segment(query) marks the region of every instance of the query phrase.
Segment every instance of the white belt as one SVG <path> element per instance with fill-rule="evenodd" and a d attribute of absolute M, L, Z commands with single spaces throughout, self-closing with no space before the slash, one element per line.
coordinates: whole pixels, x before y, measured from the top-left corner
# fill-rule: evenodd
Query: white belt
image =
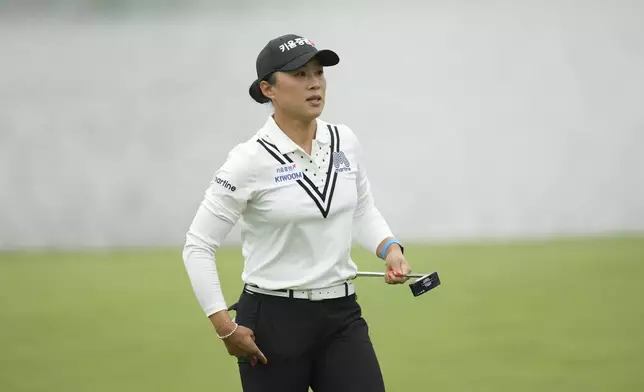
<path fill-rule="evenodd" d="M 305 299 L 315 301 L 340 298 L 352 295 L 355 293 L 355 285 L 351 282 L 347 282 L 342 284 L 325 288 L 315 289 L 308 289 L 292 290 L 288 289 L 282 290 L 270 290 L 247 284 L 244 286 L 244 290 L 248 292 L 268 295 L 288 298 Z"/>

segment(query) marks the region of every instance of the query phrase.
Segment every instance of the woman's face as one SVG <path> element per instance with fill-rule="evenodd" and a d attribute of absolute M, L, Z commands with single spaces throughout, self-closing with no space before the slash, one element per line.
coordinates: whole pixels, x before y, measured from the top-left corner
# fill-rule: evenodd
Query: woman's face
<path fill-rule="evenodd" d="M 313 59 L 305 65 L 297 70 L 285 72 L 277 72 L 275 76 L 275 83 L 272 87 L 263 81 L 262 86 L 264 94 L 272 99 L 275 109 L 283 112 L 291 117 L 304 120 L 310 120 L 316 118 L 321 114 L 324 107 L 326 87 L 326 81 L 322 66 L 317 59 Z"/>

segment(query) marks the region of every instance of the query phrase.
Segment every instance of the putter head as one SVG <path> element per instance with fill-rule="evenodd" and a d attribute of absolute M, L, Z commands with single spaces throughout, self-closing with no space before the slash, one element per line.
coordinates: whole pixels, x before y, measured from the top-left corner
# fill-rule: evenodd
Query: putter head
<path fill-rule="evenodd" d="M 427 292 L 440 285 L 440 279 L 437 272 L 432 273 L 418 279 L 414 283 L 408 284 L 414 296 L 415 297 L 419 296 Z"/>

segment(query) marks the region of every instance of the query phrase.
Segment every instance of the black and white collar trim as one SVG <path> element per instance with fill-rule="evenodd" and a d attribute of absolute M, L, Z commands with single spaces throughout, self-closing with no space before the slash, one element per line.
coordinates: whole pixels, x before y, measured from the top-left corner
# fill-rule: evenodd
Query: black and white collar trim
<path fill-rule="evenodd" d="M 329 160 L 324 189 L 321 191 L 317 188 L 312 180 L 304 173 L 303 180 L 296 181 L 316 204 L 324 218 L 328 217 L 338 175 L 333 169 L 333 158 L 336 152 L 340 152 L 340 141 L 339 132 L 337 126 L 327 125 L 330 136 L 330 147 L 332 154 Z M 292 159 L 286 154 L 282 154 L 275 144 L 273 144 L 259 137 L 257 141 L 275 160 L 281 164 L 293 163 Z"/>

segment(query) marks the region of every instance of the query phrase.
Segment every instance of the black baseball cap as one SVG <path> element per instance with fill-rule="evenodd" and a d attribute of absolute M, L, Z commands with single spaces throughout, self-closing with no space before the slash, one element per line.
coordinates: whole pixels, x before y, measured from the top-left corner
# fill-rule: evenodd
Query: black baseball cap
<path fill-rule="evenodd" d="M 260 82 L 273 73 L 279 71 L 290 71 L 295 70 L 303 66 L 313 58 L 317 58 L 323 66 L 335 66 L 340 62 L 339 57 L 334 51 L 327 49 L 318 50 L 312 41 L 299 35 L 293 34 L 287 34 L 270 40 L 258 55 L 256 62 L 257 79 L 251 85 L 249 89 L 249 93 L 254 100 L 259 103 L 265 103 L 270 100 L 263 95 L 259 87 Z"/>

